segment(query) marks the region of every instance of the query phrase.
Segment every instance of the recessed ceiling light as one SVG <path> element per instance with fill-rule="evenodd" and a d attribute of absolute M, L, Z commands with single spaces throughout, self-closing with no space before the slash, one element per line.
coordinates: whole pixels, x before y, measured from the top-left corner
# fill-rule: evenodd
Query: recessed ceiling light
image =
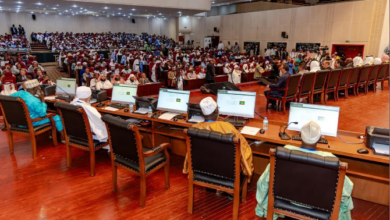
<path fill-rule="evenodd" d="M 55 8 L 51 8 L 54 10 L 58 9 L 54 7 Z"/>
<path fill-rule="evenodd" d="M 45 14 L 48 14 L 48 12 L 45 12 Z"/>
<path fill-rule="evenodd" d="M 65 10 L 65 12 L 68 12 L 68 10 Z"/>
<path fill-rule="evenodd" d="M 122 8 L 117 9 L 120 10 L 122 10 Z"/>
<path fill-rule="evenodd" d="M 182 13 L 180 11 L 177 13 Z"/>
<path fill-rule="evenodd" d="M 122 13 L 117 13 L 120 15 Z"/>
<path fill-rule="evenodd" d="M 103 8 L 105 9 L 110 9 L 107 7 L 107 6 Z"/>
<path fill-rule="evenodd" d="M 62 13 L 59 13 L 59 15 L 62 15 Z"/>
<path fill-rule="evenodd" d="M 133 8 L 134 9 L 130 9 L 134 11 L 137 9 Z"/>
<path fill-rule="evenodd" d="M 42 3 L 38 2 L 34 4 L 38 5 L 42 5 Z"/>
<path fill-rule="evenodd" d="M 32 14 L 35 12 L 30 12 Z"/>
<path fill-rule="evenodd" d="M 23 2 L 19 1 L 14 3 L 18 4 L 23 4 Z M 1 2 L 2 2 L 2 1 L 1 0 Z"/>
<path fill-rule="evenodd" d="M 76 5 L 71 6 L 75 8 L 79 6 Z"/>
<path fill-rule="evenodd" d="M 212 4 L 216 3 L 214 2 L 213 0 Z"/>

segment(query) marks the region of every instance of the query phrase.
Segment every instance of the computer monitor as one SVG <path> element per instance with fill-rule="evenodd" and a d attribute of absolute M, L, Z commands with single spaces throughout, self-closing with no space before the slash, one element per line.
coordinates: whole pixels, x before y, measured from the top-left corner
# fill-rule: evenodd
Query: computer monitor
<path fill-rule="evenodd" d="M 137 95 L 137 85 L 117 84 L 115 83 L 113 86 L 111 101 L 111 103 L 128 104 L 130 104 L 132 101 L 134 104 L 135 100 L 134 97 L 132 97 Z"/>
<path fill-rule="evenodd" d="M 57 78 L 56 83 L 56 95 L 75 95 L 77 86 L 76 83 L 76 79 L 72 78 Z"/>
<path fill-rule="evenodd" d="M 225 90 L 218 90 L 217 103 L 219 109 L 219 113 L 223 115 L 242 117 L 249 118 L 254 118 L 255 105 L 256 101 L 256 92 L 237 91 Z"/>
<path fill-rule="evenodd" d="M 302 126 L 311 121 L 315 122 L 321 127 L 321 131 L 322 135 L 334 136 L 335 137 L 337 136 L 339 113 L 340 108 L 332 106 L 319 105 L 300 103 L 291 103 L 290 106 L 289 118 L 289 122 L 298 122 L 298 124 L 290 124 L 288 128 L 290 130 L 301 131 Z"/>
<path fill-rule="evenodd" d="M 160 110 L 177 113 L 187 113 L 188 106 L 187 104 L 189 101 L 190 95 L 190 91 L 184 91 L 167 89 L 161 88 L 159 92 L 158 102 L 157 107 L 158 110 Z"/>

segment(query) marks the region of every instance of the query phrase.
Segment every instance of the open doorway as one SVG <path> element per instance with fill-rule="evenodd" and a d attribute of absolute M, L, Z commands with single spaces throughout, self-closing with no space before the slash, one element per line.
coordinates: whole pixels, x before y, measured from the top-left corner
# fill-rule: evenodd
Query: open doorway
<path fill-rule="evenodd" d="M 337 52 L 339 55 L 341 52 L 341 51 L 345 54 L 345 58 L 352 58 L 356 57 L 358 53 L 362 53 L 362 57 L 364 57 L 364 45 L 360 45 L 344 44 L 333 44 L 331 53 Z"/>
<path fill-rule="evenodd" d="M 218 36 L 206 36 L 210 38 L 211 38 L 211 43 L 212 47 L 217 48 L 218 46 L 220 37 Z"/>

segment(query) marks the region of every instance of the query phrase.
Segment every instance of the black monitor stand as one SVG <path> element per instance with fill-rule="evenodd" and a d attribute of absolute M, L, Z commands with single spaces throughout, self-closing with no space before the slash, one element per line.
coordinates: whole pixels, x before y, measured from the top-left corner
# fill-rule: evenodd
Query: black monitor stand
<path fill-rule="evenodd" d="M 247 120 L 239 120 L 237 116 L 233 117 L 235 118 L 230 118 L 225 121 L 228 122 L 232 124 L 233 126 L 238 127 L 243 127 L 246 121 Z"/>

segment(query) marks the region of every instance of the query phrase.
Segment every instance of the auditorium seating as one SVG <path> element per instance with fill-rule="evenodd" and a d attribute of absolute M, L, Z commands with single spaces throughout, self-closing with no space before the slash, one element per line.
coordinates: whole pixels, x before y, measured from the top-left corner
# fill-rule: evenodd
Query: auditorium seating
<path fill-rule="evenodd" d="M 281 103 L 284 114 L 286 113 L 286 109 L 285 109 L 287 100 L 288 101 L 296 101 L 298 93 L 298 91 L 301 75 L 297 74 L 296 75 L 292 75 L 287 79 L 286 86 L 284 89 L 278 88 L 270 88 L 271 91 L 268 94 L 267 99 L 267 103 L 266 107 L 268 110 L 269 101 L 270 99 L 274 100 L 279 101 L 278 107 Z M 272 90 L 276 90 L 285 92 L 283 96 L 273 96 L 271 93 Z"/>
<path fill-rule="evenodd" d="M 339 219 L 340 206 L 343 192 L 344 181 L 348 164 L 339 161 L 338 157 L 324 157 L 299 151 L 291 150 L 281 147 L 274 149 L 270 149 L 270 172 L 268 198 L 267 219 L 272 220 L 275 213 L 297 219 L 319 219 L 324 220 L 326 219 L 335 220 Z"/>
<path fill-rule="evenodd" d="M 137 127 L 132 123 L 108 114 L 102 116 L 102 120 L 106 123 L 110 147 L 112 170 L 112 191 L 116 193 L 117 185 L 117 167 L 122 168 L 140 177 L 140 205 L 144 208 L 146 197 L 146 177 L 158 170 L 164 167 L 165 181 L 165 188 L 170 189 L 169 178 L 169 155 L 167 149 L 171 145 L 168 143 L 164 143 L 152 149 L 144 148 L 142 142 L 142 138 Z M 134 141 L 123 142 L 126 140 L 136 140 Z"/>

